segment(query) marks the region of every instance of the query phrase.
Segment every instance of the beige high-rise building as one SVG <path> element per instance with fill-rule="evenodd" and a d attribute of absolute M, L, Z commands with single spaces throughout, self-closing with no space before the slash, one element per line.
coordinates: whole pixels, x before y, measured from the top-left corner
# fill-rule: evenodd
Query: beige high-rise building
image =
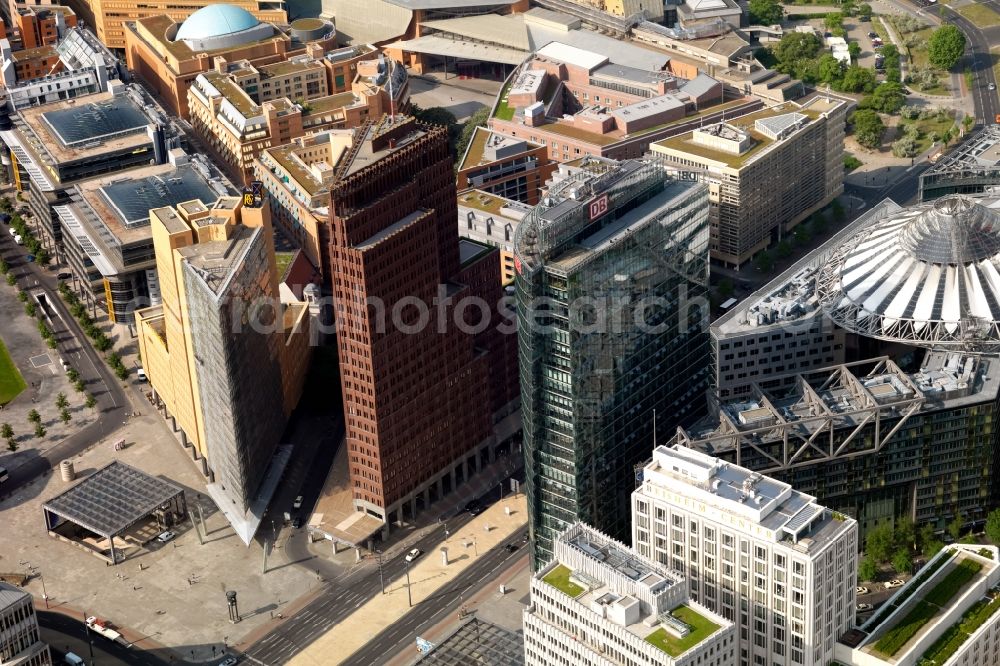
<path fill-rule="evenodd" d="M 784 238 L 795 226 L 828 204 L 843 191 L 843 142 L 847 104 L 839 99 L 816 97 L 804 105 L 789 102 L 730 120 L 715 123 L 651 144 L 650 149 L 668 164 L 681 170 L 695 172 L 708 183 L 710 189 L 711 257 L 727 265 L 739 267 L 762 250 Z"/>
<path fill-rule="evenodd" d="M 208 491 L 246 544 L 252 539 L 287 460 L 287 447 L 278 447 L 286 423 L 300 396 L 308 363 L 310 330 L 307 305 L 300 302 L 280 303 L 269 209 L 245 207 L 237 197 L 222 197 L 208 208 L 198 200 L 149 211 L 163 304 L 136 312 L 139 346 L 157 406 L 162 406 L 209 480 Z"/>
<path fill-rule="evenodd" d="M 260 21 L 281 24 L 287 23 L 288 18 L 283 0 L 235 0 L 225 3 L 207 3 L 202 0 L 145 0 L 140 3 L 124 0 L 67 0 L 67 3 L 107 47 L 115 49 L 125 49 L 125 24 L 144 18 L 163 15 L 179 22 L 203 9 L 209 11 L 202 15 L 207 26 L 216 23 L 219 28 L 226 28 L 225 18 L 216 13 L 218 7 L 234 7 L 247 11 Z"/>

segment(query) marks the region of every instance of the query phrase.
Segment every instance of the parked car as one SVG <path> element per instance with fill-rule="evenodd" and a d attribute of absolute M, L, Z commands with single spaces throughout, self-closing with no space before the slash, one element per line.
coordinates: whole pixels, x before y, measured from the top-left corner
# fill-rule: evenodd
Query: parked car
<path fill-rule="evenodd" d="M 147 374 L 145 373 L 144 368 L 141 367 L 137 369 L 137 377 L 140 382 L 147 382 L 148 380 Z"/>
<path fill-rule="evenodd" d="M 892 589 L 903 586 L 905 584 L 903 580 L 898 579 L 894 579 L 889 581 L 884 585 L 885 589 Z"/>
<path fill-rule="evenodd" d="M 299 495 L 300 496 L 297 496 L 293 502 L 293 509 L 300 509 L 303 503 L 303 496 Z"/>
<path fill-rule="evenodd" d="M 864 595 L 869 593 L 870 592 L 869 588 L 861 586 L 857 586 L 859 587 L 856 587 L 856 594 L 859 595 Z"/>
<path fill-rule="evenodd" d="M 873 608 L 872 604 L 862 603 L 856 605 L 856 612 L 864 612 L 871 611 Z"/>
<path fill-rule="evenodd" d="M 868 33 L 868 37 L 872 39 L 874 39 L 878 38 L 878 34 L 873 31 L 872 31 Z"/>
<path fill-rule="evenodd" d="M 412 562 L 418 558 L 422 553 L 422 552 L 419 548 L 415 548 L 410 550 L 405 557 L 405 562 Z"/>
<path fill-rule="evenodd" d="M 505 549 L 508 553 L 512 553 L 518 550 L 518 546 L 513 543 L 509 543 L 505 545 Z"/>
<path fill-rule="evenodd" d="M 988 85 L 988 89 L 992 91 L 995 90 L 996 90 L 996 84 L 994 83 L 989 83 Z"/>
<path fill-rule="evenodd" d="M 68 280 L 72 278 L 72 273 L 70 272 L 61 272 L 56 275 L 58 280 Z"/>
<path fill-rule="evenodd" d="M 229 654 L 223 661 L 219 662 L 218 666 L 235 666 L 238 662 L 238 658 Z"/>
<path fill-rule="evenodd" d="M 479 500 L 472 500 L 465 505 L 465 511 L 475 516 L 483 512 L 483 507 Z"/>
<path fill-rule="evenodd" d="M 166 543 L 174 539 L 176 535 L 171 531 L 168 530 L 163 532 L 156 537 L 157 540 L 163 543 Z"/>
<path fill-rule="evenodd" d="M 292 528 L 296 529 L 300 528 L 302 523 L 300 515 L 296 515 L 292 518 L 291 525 Z"/>

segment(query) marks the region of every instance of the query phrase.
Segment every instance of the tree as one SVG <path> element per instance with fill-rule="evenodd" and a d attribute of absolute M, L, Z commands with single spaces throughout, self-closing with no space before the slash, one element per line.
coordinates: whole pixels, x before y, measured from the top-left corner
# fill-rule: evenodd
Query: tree
<path fill-rule="evenodd" d="M 38 411 L 34 408 L 29 411 L 27 416 L 29 421 L 33 423 L 37 424 L 41 422 L 41 417 Z"/>
<path fill-rule="evenodd" d="M 893 556 L 892 561 L 893 568 L 900 574 L 911 573 L 913 568 L 913 562 L 908 548 L 899 548 Z"/>
<path fill-rule="evenodd" d="M 916 534 L 914 523 L 910 518 L 905 516 L 895 521 L 894 538 L 897 548 L 910 550 L 915 548 Z"/>
<path fill-rule="evenodd" d="M 848 92 L 869 92 L 874 90 L 876 80 L 874 72 L 870 69 L 861 67 L 857 65 L 852 65 L 845 71 L 840 84 L 841 90 Z"/>
<path fill-rule="evenodd" d="M 843 66 L 841 62 L 831 54 L 824 54 L 819 59 L 817 67 L 817 75 L 819 80 L 823 82 L 832 84 L 840 81 L 843 75 Z"/>
<path fill-rule="evenodd" d="M 71 415 L 68 409 L 64 408 L 60 410 L 60 418 L 64 424 L 68 423 L 71 419 Z"/>
<path fill-rule="evenodd" d="M 878 114 L 874 111 L 867 109 L 857 110 L 853 115 L 852 122 L 854 129 L 854 136 L 860 145 L 870 148 L 875 148 L 880 145 L 885 128 L 884 124 Z"/>
<path fill-rule="evenodd" d="M 966 44 L 965 35 L 954 25 L 945 25 L 935 30 L 928 41 L 928 57 L 931 64 L 941 69 L 950 70 L 964 54 Z"/>
<path fill-rule="evenodd" d="M 74 383 L 80 379 L 80 375 L 78 371 L 74 368 L 70 367 L 67 371 L 67 377 L 71 383 Z"/>
<path fill-rule="evenodd" d="M 863 3 L 858 6 L 858 16 L 864 21 L 870 21 L 872 14 L 872 8 L 870 4 L 866 3 Z"/>
<path fill-rule="evenodd" d="M 790 63 L 803 59 L 815 59 L 822 49 L 822 42 L 813 33 L 803 33 L 793 32 L 785 35 L 773 50 L 775 56 L 781 64 Z"/>
<path fill-rule="evenodd" d="M 85 383 L 79 379 L 74 382 L 73 386 L 76 391 L 82 393 L 85 389 Z"/>
<path fill-rule="evenodd" d="M 800 224 L 794 229 L 794 237 L 797 244 L 806 245 L 812 240 L 812 236 L 811 232 L 807 226 Z"/>
<path fill-rule="evenodd" d="M 831 209 L 834 222 L 842 222 L 845 218 L 845 211 L 843 206 L 838 199 L 834 199 L 831 205 Z"/>
<path fill-rule="evenodd" d="M 859 581 L 871 581 L 877 574 L 878 569 L 876 561 L 869 555 L 860 560 L 858 574 Z"/>
<path fill-rule="evenodd" d="M 905 104 L 906 94 L 901 84 L 893 81 L 887 81 L 875 87 L 872 93 L 860 101 L 859 108 L 866 109 L 870 109 L 884 113 L 893 114 L 901 111 Z"/>
<path fill-rule="evenodd" d="M 893 530 L 891 524 L 887 522 L 872 528 L 866 535 L 865 548 L 865 554 L 872 558 L 877 562 L 883 562 L 888 560 L 893 546 Z"/>
<path fill-rule="evenodd" d="M 56 401 L 56 405 L 58 409 L 65 409 L 68 405 L 68 401 L 66 395 L 60 391 L 57 396 Z"/>
<path fill-rule="evenodd" d="M 848 51 L 853 63 L 856 62 L 860 56 L 861 52 L 861 46 L 856 42 L 850 42 L 848 45 Z"/>
<path fill-rule="evenodd" d="M 1000 509 L 995 509 L 988 515 L 985 529 L 985 533 L 988 539 L 996 545 L 1000 545 Z"/>
<path fill-rule="evenodd" d="M 843 21 L 843 14 L 838 12 L 833 12 L 826 15 L 824 19 L 824 23 L 827 28 L 831 30 L 835 28 L 842 27 Z"/>
<path fill-rule="evenodd" d="M 459 160 L 463 157 L 470 142 L 475 132 L 476 128 L 487 125 L 490 115 L 490 107 L 483 107 L 474 112 L 463 126 L 460 132 L 456 147 L 456 155 Z"/>
<path fill-rule="evenodd" d="M 14 436 L 14 432 L 12 426 L 8 423 L 4 422 L 0 427 L 0 437 L 6 440 L 10 440 Z"/>
<path fill-rule="evenodd" d="M 786 239 L 781 240 L 776 247 L 776 253 L 779 258 L 785 258 L 789 257 L 793 253 L 793 249 L 791 243 Z"/>
<path fill-rule="evenodd" d="M 925 558 L 929 558 L 938 553 L 945 545 L 938 539 L 935 538 L 923 544 L 922 549 L 922 553 Z"/>
<path fill-rule="evenodd" d="M 770 272 L 773 266 L 774 260 L 769 251 L 765 249 L 758 253 L 754 258 L 754 264 L 757 271 L 765 273 Z"/>
<path fill-rule="evenodd" d="M 93 409 L 96 405 L 96 399 L 92 394 L 87 394 L 85 403 L 87 407 Z"/>
<path fill-rule="evenodd" d="M 949 523 L 947 528 L 950 535 L 956 540 L 960 539 L 964 525 L 964 520 L 961 513 L 956 513 L 955 517 Z"/>
<path fill-rule="evenodd" d="M 13 273 L 11 272 L 12 273 L 8 273 L 6 277 L 6 281 L 8 285 L 13 286 L 16 284 L 16 279 Z"/>
<path fill-rule="evenodd" d="M 35 437 L 40 439 L 46 436 L 47 431 L 44 426 L 43 427 L 41 423 L 37 423 L 35 427 L 34 432 Z"/>
<path fill-rule="evenodd" d="M 771 25 L 780 23 L 783 16 L 783 11 L 780 3 L 776 0 L 750 0 L 749 7 L 749 19 L 751 25 Z"/>

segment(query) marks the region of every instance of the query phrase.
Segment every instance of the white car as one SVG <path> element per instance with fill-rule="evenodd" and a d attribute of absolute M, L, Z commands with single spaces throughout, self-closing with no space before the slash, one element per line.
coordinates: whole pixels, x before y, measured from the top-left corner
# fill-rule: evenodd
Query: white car
<path fill-rule="evenodd" d="M 892 589 L 903 586 L 905 584 L 903 580 L 898 579 L 894 579 L 889 581 L 884 585 L 885 589 Z"/>
<path fill-rule="evenodd" d="M 145 372 L 144 368 L 141 367 L 137 369 L 137 377 L 140 382 L 147 382 L 148 378 Z"/>
<path fill-rule="evenodd" d="M 873 608 L 872 604 L 863 603 L 856 605 L 856 612 L 864 612 L 871 611 Z"/>
<path fill-rule="evenodd" d="M 869 588 L 861 586 L 857 587 L 856 588 L 856 594 L 859 595 L 864 595 L 869 593 Z"/>
<path fill-rule="evenodd" d="M 405 561 L 409 563 L 412 562 L 420 556 L 422 552 L 419 548 L 415 548 L 410 550 L 405 557 Z"/>
<path fill-rule="evenodd" d="M 996 90 L 996 84 L 994 83 L 989 83 L 988 88 L 990 91 Z"/>
<path fill-rule="evenodd" d="M 176 535 L 171 531 L 168 530 L 163 532 L 156 537 L 157 540 L 163 543 L 166 543 L 174 539 Z"/>
<path fill-rule="evenodd" d="M 300 496 L 297 496 L 293 502 L 293 509 L 300 509 L 303 503 L 303 496 L 299 495 Z"/>

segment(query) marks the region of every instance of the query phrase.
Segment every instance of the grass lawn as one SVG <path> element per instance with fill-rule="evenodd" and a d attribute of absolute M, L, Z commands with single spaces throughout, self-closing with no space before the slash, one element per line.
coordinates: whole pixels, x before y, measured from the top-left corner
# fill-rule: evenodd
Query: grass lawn
<path fill-rule="evenodd" d="M 971 4 L 957 9 L 957 11 L 974 24 L 981 28 L 1000 25 L 1000 16 L 988 6 L 981 4 Z"/>
<path fill-rule="evenodd" d="M 934 119 L 906 121 L 907 125 L 915 124 L 921 133 L 917 142 L 918 146 L 918 154 L 930 148 L 932 141 L 932 135 L 936 133 L 939 135 L 951 128 L 955 123 L 953 118 L 948 117 L 943 120 Z"/>
<path fill-rule="evenodd" d="M 570 581 L 571 570 L 564 565 L 559 565 L 543 578 L 543 581 L 558 589 L 571 597 L 575 598 L 584 592 L 584 588 Z"/>
<path fill-rule="evenodd" d="M 504 120 L 512 120 L 515 110 L 507 105 L 507 99 L 511 84 L 509 83 L 502 89 L 497 106 L 495 110 L 494 117 Z"/>
<path fill-rule="evenodd" d="M 11 359 L 3 342 L 0 339 L 0 405 L 4 405 L 12 400 L 26 388 L 26 384 L 18 369 Z"/>
<path fill-rule="evenodd" d="M 295 252 L 287 252 L 279 251 L 275 253 L 277 275 L 279 280 L 283 278 L 295 255 Z"/>
<path fill-rule="evenodd" d="M 665 652 L 672 657 L 677 657 L 715 632 L 720 627 L 690 608 L 682 605 L 673 610 L 671 614 L 691 627 L 691 632 L 683 638 L 678 639 L 662 627 L 648 635 L 645 640 Z"/>

